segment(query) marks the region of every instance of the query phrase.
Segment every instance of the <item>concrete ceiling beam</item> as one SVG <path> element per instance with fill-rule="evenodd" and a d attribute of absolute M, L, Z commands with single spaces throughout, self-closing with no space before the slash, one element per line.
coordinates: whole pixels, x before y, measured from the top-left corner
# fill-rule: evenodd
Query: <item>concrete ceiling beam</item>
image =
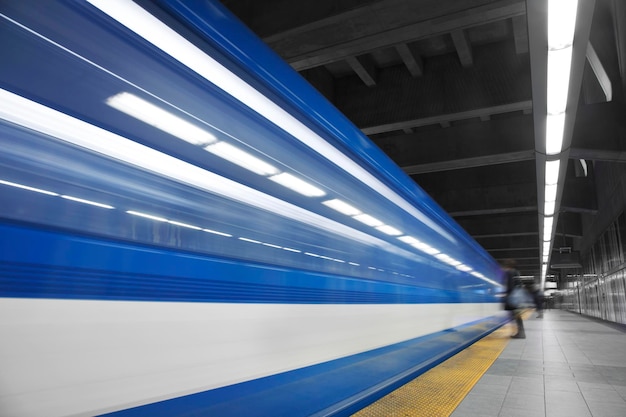
<path fill-rule="evenodd" d="M 410 2 L 395 0 L 388 0 L 367 4 L 358 8 L 269 36 L 262 39 L 297 71 L 342 60 L 349 56 L 358 56 L 375 50 L 444 34 L 457 30 L 486 24 L 526 14 L 525 0 L 506 0 L 492 1 L 485 4 L 484 0 L 468 0 L 461 2 L 454 0 L 434 0 L 415 2 Z M 384 28 L 386 36 L 381 36 L 380 31 Z M 400 8 L 390 4 L 402 3 Z"/>
<path fill-rule="evenodd" d="M 483 217 L 475 217 L 460 219 L 456 221 L 475 239 L 491 237 L 502 237 L 525 236 L 534 235 L 536 240 L 537 232 L 537 221 L 535 213 L 523 213 L 510 215 Z"/>
<path fill-rule="evenodd" d="M 460 112 L 408 120 L 367 127 L 361 129 L 364 134 L 371 135 L 401 130 L 407 128 L 413 128 L 439 124 L 443 127 L 450 127 L 452 122 L 476 118 L 488 120 L 494 115 L 521 111 L 532 110 L 532 100 L 525 100 L 523 101 L 469 110 Z"/>
<path fill-rule="evenodd" d="M 528 35 L 526 17 L 525 15 L 520 15 L 512 17 L 513 35 L 514 33 L 515 49 L 517 54 L 527 53 L 529 49 L 528 42 Z"/>
<path fill-rule="evenodd" d="M 405 43 L 395 45 L 396 52 L 397 51 L 412 77 L 418 77 L 423 75 L 423 62 L 419 54 L 417 53 Z"/>
<path fill-rule="evenodd" d="M 356 73 L 366 86 L 371 87 L 376 85 L 376 69 L 373 61 L 370 56 L 365 55 L 360 57 L 347 57 L 346 60 L 355 73 Z"/>
<path fill-rule="evenodd" d="M 473 58 L 472 49 L 468 34 L 466 30 L 461 29 L 450 32 L 457 54 L 462 65 L 465 68 L 471 67 L 473 64 Z"/>

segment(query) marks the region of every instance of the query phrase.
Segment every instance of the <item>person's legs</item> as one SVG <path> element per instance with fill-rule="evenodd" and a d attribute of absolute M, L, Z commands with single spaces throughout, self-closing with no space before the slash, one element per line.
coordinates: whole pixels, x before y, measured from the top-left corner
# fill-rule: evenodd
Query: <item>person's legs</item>
<path fill-rule="evenodd" d="M 521 311 L 519 310 L 513 310 L 512 313 L 515 319 L 517 326 L 517 333 L 511 337 L 515 338 L 525 338 L 525 332 L 522 318 Z"/>

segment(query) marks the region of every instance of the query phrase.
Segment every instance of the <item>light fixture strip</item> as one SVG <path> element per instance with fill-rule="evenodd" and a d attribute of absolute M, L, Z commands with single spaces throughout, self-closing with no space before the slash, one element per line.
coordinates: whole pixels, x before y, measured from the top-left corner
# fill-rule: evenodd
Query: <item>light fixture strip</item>
<path fill-rule="evenodd" d="M 457 242 L 452 235 L 369 172 L 329 143 L 293 116 L 197 47 L 161 21 L 133 2 L 119 2 L 107 0 L 86 0 L 92 5 L 138 35 L 195 72 L 291 135 L 298 140 L 398 206 L 427 226 L 452 242 Z"/>
<path fill-rule="evenodd" d="M 275 175 L 269 177 L 269 179 L 283 186 L 299 193 L 305 196 L 310 197 L 321 197 L 327 194 L 324 191 L 317 187 L 287 172 L 284 172 L 279 174 Z"/>
<path fill-rule="evenodd" d="M 242 150 L 237 147 L 226 142 L 221 141 L 205 147 L 204 149 L 209 152 L 257 174 L 264 176 L 278 174 L 279 170 L 270 164 Z"/>
<path fill-rule="evenodd" d="M 59 196 L 59 194 L 54 192 L 49 191 L 37 188 L 24 185 L 3 180 L 0 180 L 0 184 L 2 184 L 26 190 L 35 192 L 52 196 Z"/>
<path fill-rule="evenodd" d="M 223 197 L 316 227 L 327 232 L 371 246 L 379 247 L 407 258 L 414 258 L 414 253 L 391 244 L 381 239 L 312 212 L 196 166 L 103 129 L 0 88 L 0 118 L 43 134 L 147 171 L 202 190 Z"/>
<path fill-rule="evenodd" d="M 568 91 L 571 72 L 572 55 L 578 0 L 548 0 L 548 37 L 547 42 L 548 46 L 547 59 L 547 108 L 546 131 L 546 155 L 556 155 L 562 151 L 564 136 L 565 115 L 567 108 Z"/>
<path fill-rule="evenodd" d="M 185 141 L 195 145 L 206 145 L 215 142 L 217 139 L 213 134 L 176 115 L 133 94 L 126 92 L 122 92 L 110 97 L 106 101 L 107 105 L 156 128 Z"/>
<path fill-rule="evenodd" d="M 556 159 L 558 160 L 546 161 L 545 168 L 545 184 L 548 185 L 556 184 L 558 183 L 560 164 L 560 160 Z"/>

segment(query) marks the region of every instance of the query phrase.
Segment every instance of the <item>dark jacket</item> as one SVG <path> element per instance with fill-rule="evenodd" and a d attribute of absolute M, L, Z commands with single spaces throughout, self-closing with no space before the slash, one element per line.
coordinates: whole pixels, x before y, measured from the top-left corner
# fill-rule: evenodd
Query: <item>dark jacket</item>
<path fill-rule="evenodd" d="M 505 310 L 513 310 L 516 308 L 508 304 L 508 298 L 512 291 L 515 287 L 521 285 L 521 280 L 519 271 L 515 269 L 504 269 L 507 277 L 507 286 L 505 302 Z"/>

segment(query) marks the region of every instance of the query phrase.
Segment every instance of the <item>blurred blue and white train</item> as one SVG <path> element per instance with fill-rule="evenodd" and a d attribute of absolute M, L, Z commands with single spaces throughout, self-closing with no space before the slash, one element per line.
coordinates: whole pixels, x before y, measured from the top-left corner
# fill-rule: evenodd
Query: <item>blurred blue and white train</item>
<path fill-rule="evenodd" d="M 494 260 L 355 127 L 217 2 L 202 0 L 117 1 L 113 0 L 60 1 L 17 0 L 0 2 L 0 374 L 0 416 L 53 416 L 93 414 L 251 416 L 347 415 L 446 358 L 501 324 L 501 272 Z"/>

